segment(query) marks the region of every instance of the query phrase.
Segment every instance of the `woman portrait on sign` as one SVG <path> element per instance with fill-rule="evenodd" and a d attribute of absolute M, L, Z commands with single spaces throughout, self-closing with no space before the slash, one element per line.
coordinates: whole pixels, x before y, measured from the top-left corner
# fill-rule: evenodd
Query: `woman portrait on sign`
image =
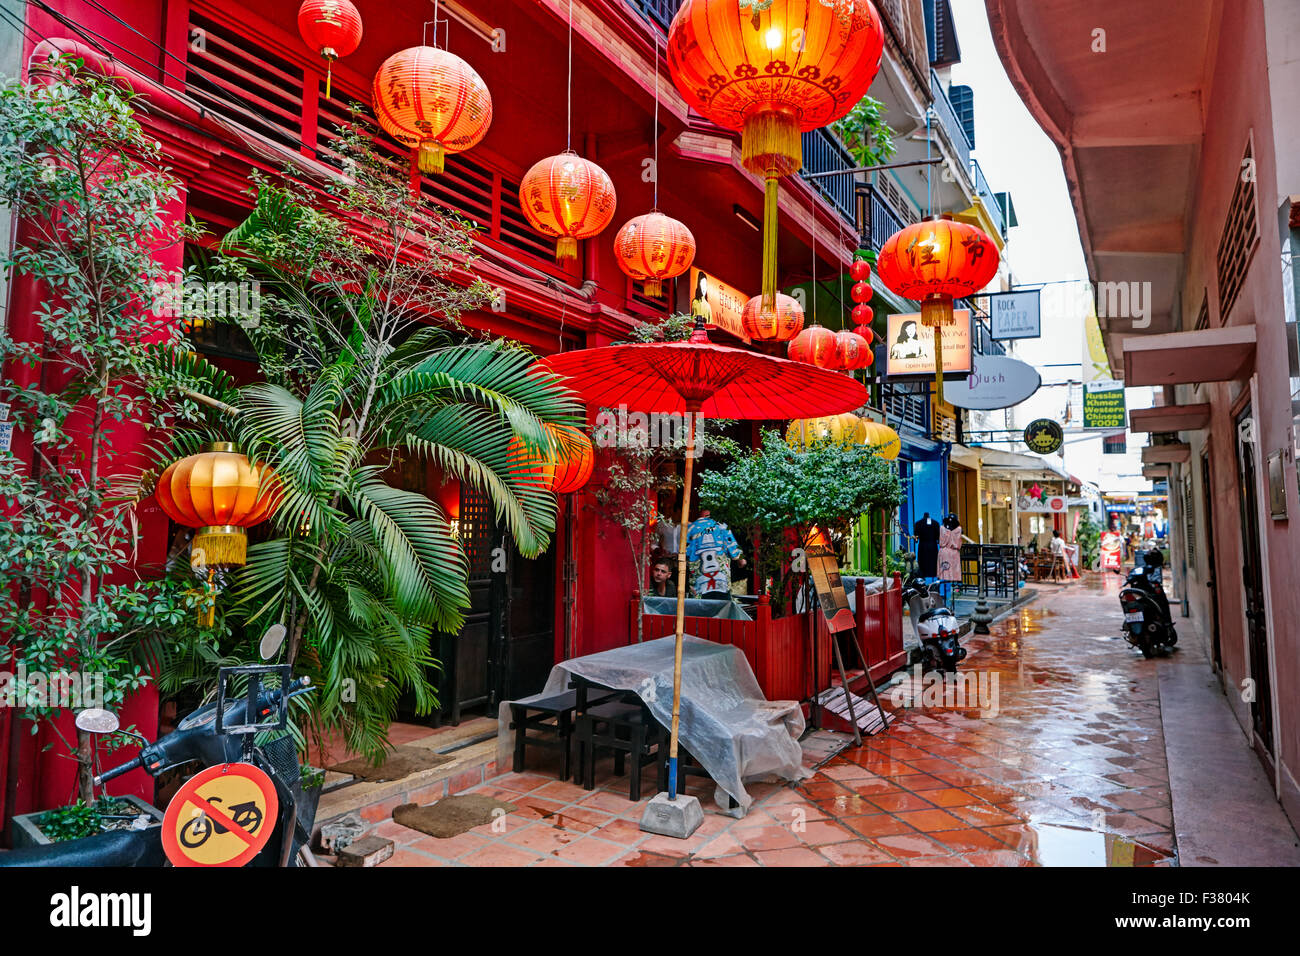
<path fill-rule="evenodd" d="M 913 320 L 906 320 L 901 325 L 898 336 L 890 351 L 890 357 L 894 359 L 906 359 L 927 357 L 929 353 L 929 345 L 918 336 L 918 323 Z"/>
<path fill-rule="evenodd" d="M 695 293 L 691 303 L 691 312 L 692 316 L 703 318 L 706 323 L 712 323 L 712 310 L 708 300 L 708 277 L 704 272 L 699 273 Z"/>

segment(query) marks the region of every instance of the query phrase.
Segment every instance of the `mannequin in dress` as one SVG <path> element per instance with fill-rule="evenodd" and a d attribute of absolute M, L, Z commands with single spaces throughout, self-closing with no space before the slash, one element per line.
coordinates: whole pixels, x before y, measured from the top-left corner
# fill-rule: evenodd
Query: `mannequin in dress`
<path fill-rule="evenodd" d="M 938 577 L 939 542 L 941 528 L 938 522 L 931 517 L 929 512 L 924 512 L 921 519 L 915 523 L 913 532 L 917 540 L 917 553 L 918 571 L 921 576 L 928 578 Z"/>
<path fill-rule="evenodd" d="M 938 578 L 944 582 L 961 582 L 961 561 L 960 556 L 962 541 L 962 529 L 955 514 L 950 513 L 944 518 L 940 532 L 938 564 Z"/>

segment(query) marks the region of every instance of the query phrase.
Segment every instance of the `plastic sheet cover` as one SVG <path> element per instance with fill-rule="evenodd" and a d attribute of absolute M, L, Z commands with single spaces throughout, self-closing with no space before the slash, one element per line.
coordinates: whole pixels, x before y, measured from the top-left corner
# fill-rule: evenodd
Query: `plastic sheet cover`
<path fill-rule="evenodd" d="M 738 601 L 694 599 L 686 598 L 684 616 L 693 617 L 751 621 L 751 617 Z M 643 598 L 643 609 L 646 614 L 662 616 L 676 616 L 677 597 L 648 596 Z"/>
<path fill-rule="evenodd" d="M 720 791 L 715 798 L 725 813 L 728 794 L 746 811 L 752 802 L 742 782 L 776 779 L 796 781 L 812 775 L 802 764 L 802 751 L 799 740 L 806 726 L 798 701 L 766 701 L 742 650 L 686 635 L 683 648 L 682 695 L 679 728 L 680 742 L 708 772 Z M 671 725 L 674 637 L 667 637 L 562 662 L 554 667 L 542 692 L 520 702 L 556 695 L 567 690 L 571 673 L 608 688 L 636 692 L 665 729 Z M 498 767 L 511 766 L 513 745 L 508 701 L 503 703 L 499 711 Z"/>

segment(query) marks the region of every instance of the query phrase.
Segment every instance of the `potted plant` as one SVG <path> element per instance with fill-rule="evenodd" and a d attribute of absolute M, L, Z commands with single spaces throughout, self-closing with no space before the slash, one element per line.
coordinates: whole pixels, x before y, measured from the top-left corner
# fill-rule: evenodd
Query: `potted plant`
<path fill-rule="evenodd" d="M 114 796 L 104 795 L 88 804 L 80 800 L 68 806 L 13 817 L 12 839 L 14 850 L 99 835 L 116 830 L 138 830 L 162 825 L 163 812 L 134 795 Z"/>

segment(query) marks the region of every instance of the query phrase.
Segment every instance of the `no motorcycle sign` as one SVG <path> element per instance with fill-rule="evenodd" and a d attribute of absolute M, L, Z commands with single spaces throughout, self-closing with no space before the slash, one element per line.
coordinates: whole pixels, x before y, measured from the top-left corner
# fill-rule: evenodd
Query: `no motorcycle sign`
<path fill-rule="evenodd" d="M 237 867 L 249 862 L 266 844 L 275 828 L 278 800 L 271 778 L 258 767 L 244 762 L 210 767 L 187 781 L 168 804 L 162 827 L 162 843 L 168 859 L 177 867 L 215 866 Z"/>

